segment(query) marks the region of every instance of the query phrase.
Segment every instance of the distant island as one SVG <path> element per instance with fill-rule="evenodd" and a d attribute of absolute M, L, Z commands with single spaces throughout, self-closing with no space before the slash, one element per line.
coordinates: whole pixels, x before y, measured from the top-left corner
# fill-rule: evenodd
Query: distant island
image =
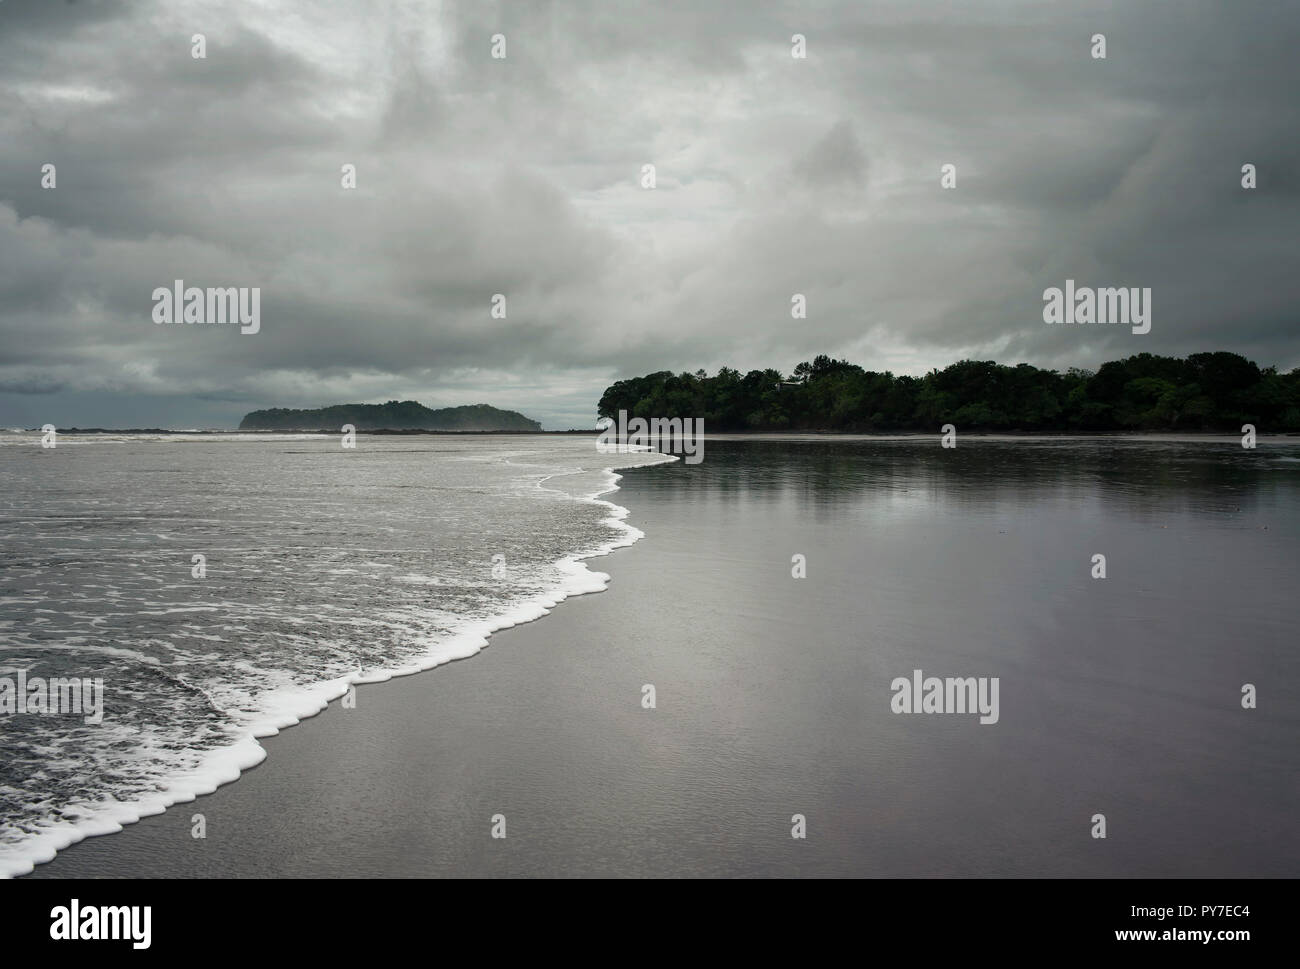
<path fill-rule="evenodd" d="M 716 374 L 663 371 L 616 382 L 606 389 L 598 405 L 599 416 L 616 418 L 620 410 L 639 418 L 699 418 L 713 431 L 936 431 L 947 422 L 963 429 L 1038 431 L 1238 431 L 1245 422 L 1255 424 L 1260 433 L 1300 432 L 1300 368 L 1284 374 L 1229 351 L 1195 353 L 1184 359 L 1143 353 L 1102 364 L 1096 372 L 1072 367 L 1063 373 L 1022 363 L 1011 367 L 991 361 L 964 360 L 917 378 L 873 371 L 823 354 L 796 366 L 790 377 L 773 368 L 742 373 L 724 366 Z"/>
<path fill-rule="evenodd" d="M 314 409 L 271 408 L 250 412 L 240 421 L 239 430 L 291 430 L 304 431 L 323 430 L 338 431 L 344 424 L 351 424 L 358 430 L 419 430 L 485 432 L 503 431 L 520 432 L 539 432 L 542 424 L 515 411 L 503 410 L 484 404 L 432 409 L 412 400 L 373 404 L 343 404 Z"/>

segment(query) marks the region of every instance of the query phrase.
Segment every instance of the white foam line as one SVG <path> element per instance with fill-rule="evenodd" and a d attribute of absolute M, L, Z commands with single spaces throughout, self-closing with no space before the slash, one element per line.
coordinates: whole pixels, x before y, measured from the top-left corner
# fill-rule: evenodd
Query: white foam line
<path fill-rule="evenodd" d="M 471 657 L 487 646 L 492 633 L 537 620 L 567 598 L 606 590 L 611 576 L 588 569 L 583 560 L 605 555 L 639 541 L 646 533 L 624 522 L 630 510 L 600 497 L 617 490 L 620 476 L 612 466 L 601 469 L 608 479 L 597 491 L 577 497 L 543 486 L 551 478 L 583 473 L 590 469 L 574 469 L 541 476 L 535 485 L 581 502 L 603 505 L 610 511 L 605 521 L 623 533 L 589 553 L 566 556 L 554 564 L 566 576 L 558 589 L 538 595 L 493 618 L 470 622 L 446 640 L 428 641 L 428 650 L 422 658 L 392 669 L 363 676 L 358 673 L 309 686 L 270 691 L 258 700 L 264 709 L 231 744 L 205 753 L 199 766 L 175 776 L 157 793 L 129 801 L 102 802 L 85 808 L 87 816 L 77 821 L 41 822 L 41 831 L 13 845 L 0 844 L 0 879 L 31 873 L 36 865 L 51 861 L 58 852 L 88 837 L 115 833 L 145 817 L 160 814 L 175 804 L 188 803 L 238 779 L 243 772 L 265 761 L 268 752 L 258 741 L 321 713 L 330 702 L 343 696 L 352 685 L 371 684 L 425 671 L 455 660 Z M 650 452 L 640 455 L 659 459 L 616 465 L 623 468 L 646 466 L 680 460 L 674 456 Z"/>

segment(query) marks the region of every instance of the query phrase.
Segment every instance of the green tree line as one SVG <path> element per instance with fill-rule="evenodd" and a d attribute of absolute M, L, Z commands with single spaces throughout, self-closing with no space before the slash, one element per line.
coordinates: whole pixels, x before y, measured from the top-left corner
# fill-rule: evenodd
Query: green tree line
<path fill-rule="evenodd" d="M 773 368 L 742 373 L 724 366 L 716 374 L 659 372 L 616 382 L 605 390 L 598 405 L 599 416 L 616 418 L 620 409 L 635 417 L 696 417 L 713 430 L 831 430 L 852 431 L 933 430 L 948 422 L 964 429 L 1043 431 L 1194 430 L 1238 431 L 1243 423 L 1252 423 L 1262 432 L 1300 431 L 1300 368 L 1281 374 L 1273 367 L 1264 368 L 1238 354 L 1220 351 L 1193 354 L 1184 359 L 1143 353 L 1103 364 L 1096 372 L 1072 367 L 1063 373 L 1023 364 L 1008 366 L 991 361 L 963 360 L 919 378 L 874 371 L 823 355 L 797 365 L 788 377 Z"/>

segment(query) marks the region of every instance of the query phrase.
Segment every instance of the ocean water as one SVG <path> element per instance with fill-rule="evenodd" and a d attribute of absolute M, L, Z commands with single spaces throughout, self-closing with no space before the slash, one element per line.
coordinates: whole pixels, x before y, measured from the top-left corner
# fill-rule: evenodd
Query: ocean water
<path fill-rule="evenodd" d="M 0 440 L 0 676 L 103 678 L 104 710 L 101 724 L 77 713 L 0 715 L 0 875 L 21 874 L 67 845 L 214 790 L 266 756 L 257 740 L 316 712 L 354 683 L 374 682 L 477 653 L 491 631 L 536 618 L 566 596 L 601 589 L 607 577 L 578 561 L 634 541 L 641 534 L 623 523 L 624 509 L 596 497 L 616 487 L 607 466 L 668 461 L 662 455 L 598 455 L 592 438 L 359 436 L 354 450 L 322 435 L 61 436 L 55 449 L 42 449 L 37 434 L 6 433 Z M 194 555 L 205 556 L 203 577 L 194 577 Z"/>

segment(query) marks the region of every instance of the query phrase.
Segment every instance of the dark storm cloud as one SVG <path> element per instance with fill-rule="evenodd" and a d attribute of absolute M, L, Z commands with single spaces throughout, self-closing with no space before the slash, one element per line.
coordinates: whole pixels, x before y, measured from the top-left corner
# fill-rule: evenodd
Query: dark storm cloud
<path fill-rule="evenodd" d="M 542 417 L 549 426 L 589 425 L 600 390 L 613 379 L 650 370 L 792 365 L 820 351 L 845 355 L 869 367 L 917 373 L 967 355 L 1066 368 L 1142 351 L 1176 354 L 1227 348 L 1288 368 L 1297 365 L 1294 233 L 1300 211 L 1298 13 L 1266 3 L 715 3 L 580 2 L 331 4 L 8 0 L 0 6 L 0 410 L 0 421 L 92 422 L 76 409 L 94 400 L 100 424 L 162 406 L 152 424 L 225 423 L 251 407 L 412 396 L 436 405 L 486 401 Z M 1042 291 L 1069 278 L 1083 285 L 1152 287 L 1153 332 L 1043 325 Z M 189 285 L 262 287 L 262 332 L 152 324 L 151 291 L 180 277 Z M 1259 188 L 1241 190 L 1240 166 L 1258 165 Z M 791 294 L 807 296 L 808 320 L 790 319 Z M 1107 59 L 1088 56 L 1093 33 L 1107 35 Z M 957 165 L 957 189 L 940 188 L 940 166 Z M 341 165 L 357 165 L 357 189 L 341 188 Z M 494 293 L 508 297 L 507 319 L 489 316 Z M 207 59 L 190 57 L 192 34 L 206 35 Z M 794 33 L 807 37 L 807 60 L 790 57 Z M 40 187 L 45 163 L 57 165 L 57 189 Z M 642 165 L 655 164 L 657 188 L 640 188 Z M 507 58 L 489 56 L 495 33 L 506 35 Z"/>
<path fill-rule="evenodd" d="M 867 156 L 851 124 L 845 120 L 837 124 L 803 156 L 795 162 L 795 172 L 812 185 L 846 183 L 857 186 L 867 176 Z"/>

